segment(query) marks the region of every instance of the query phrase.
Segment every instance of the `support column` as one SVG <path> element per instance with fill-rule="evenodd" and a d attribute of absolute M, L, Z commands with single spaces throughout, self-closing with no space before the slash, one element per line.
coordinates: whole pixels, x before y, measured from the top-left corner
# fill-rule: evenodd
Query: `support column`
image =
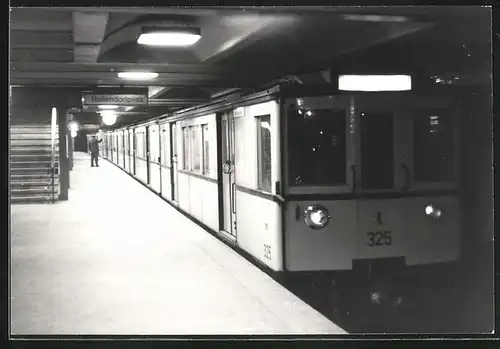
<path fill-rule="evenodd" d="M 69 184 L 69 163 L 67 153 L 67 141 L 68 131 L 67 120 L 67 116 L 65 112 L 61 112 L 61 108 L 59 106 L 58 111 L 58 121 L 59 143 L 59 175 L 60 189 L 59 200 L 68 200 Z"/>
<path fill-rule="evenodd" d="M 73 161 L 74 143 L 74 139 L 71 135 L 71 133 L 69 133 L 68 144 L 69 164 L 69 170 L 72 171 L 73 169 Z M 74 118 L 72 113 L 68 113 L 68 126 L 72 122 Z"/>

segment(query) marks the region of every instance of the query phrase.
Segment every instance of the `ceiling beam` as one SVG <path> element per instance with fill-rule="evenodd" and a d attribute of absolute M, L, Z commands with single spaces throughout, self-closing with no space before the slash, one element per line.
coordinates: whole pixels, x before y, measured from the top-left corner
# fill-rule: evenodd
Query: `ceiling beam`
<path fill-rule="evenodd" d="M 164 86 L 149 86 L 148 89 L 148 98 L 154 98 L 160 94 L 165 92 L 165 90 L 167 90 L 171 89 Z"/>
<path fill-rule="evenodd" d="M 163 6 L 161 7 L 66 7 L 52 8 L 56 11 L 76 11 L 84 13 L 106 12 L 109 13 L 129 13 L 141 15 L 142 14 L 181 14 L 199 16 L 216 15 L 222 9 L 214 9 L 212 6 L 203 8 L 197 7 L 198 8 L 188 7 L 184 8 Z"/>
<path fill-rule="evenodd" d="M 115 86 L 120 83 L 115 80 L 106 80 L 84 79 L 54 78 L 35 79 L 31 77 L 18 78 L 11 76 L 10 83 L 12 85 L 50 86 L 79 86 L 84 87 L 100 85 L 105 86 Z M 155 83 L 160 83 L 172 87 L 191 87 L 224 88 L 244 88 L 255 87 L 255 86 L 247 84 L 221 80 L 196 80 L 174 79 L 162 79 L 159 81 L 155 81 Z M 126 82 L 125 86 L 147 86 L 144 81 L 135 81 L 131 80 Z"/>
<path fill-rule="evenodd" d="M 73 37 L 71 31 L 52 31 L 42 32 L 34 30 L 13 30 L 10 34 L 10 45 L 11 49 L 20 48 L 38 48 L 51 49 L 55 48 L 72 49 L 73 45 Z"/>
<path fill-rule="evenodd" d="M 59 64 L 55 64 L 48 62 L 37 62 L 29 63 L 12 61 L 11 64 L 11 69 L 16 71 L 67 72 L 116 72 L 128 70 L 143 70 L 152 71 L 160 73 L 180 73 L 196 73 L 202 75 L 224 75 L 231 73 L 227 68 L 219 66 L 203 66 L 196 64 L 168 64 L 146 63 L 88 63 L 84 62 L 68 63 L 63 65 Z"/>
<path fill-rule="evenodd" d="M 41 62 L 52 64 L 58 64 L 70 62 L 73 60 L 73 49 L 71 48 L 12 48 L 10 52 L 10 59 L 17 61 L 21 61 L 27 65 L 33 64 Z"/>
<path fill-rule="evenodd" d="M 206 99 L 184 98 L 169 98 L 165 99 L 150 99 L 149 101 L 149 105 L 154 106 L 179 106 L 192 105 L 199 104 L 203 103 L 207 101 Z"/>
<path fill-rule="evenodd" d="M 109 16 L 109 13 L 93 13 L 73 12 L 73 33 L 75 46 L 74 57 L 75 62 L 96 62 L 99 54 L 99 48 L 104 37 Z"/>
<path fill-rule="evenodd" d="M 116 72 L 97 72 L 93 71 L 79 72 L 60 72 L 38 71 L 21 71 L 15 70 L 11 72 L 11 78 L 24 78 L 39 79 L 43 80 L 48 79 L 57 79 L 86 80 L 90 79 L 101 80 L 111 80 L 115 81 L 115 84 L 127 84 L 130 80 L 119 79 Z M 174 80 L 190 80 L 199 81 L 222 80 L 222 77 L 218 76 L 211 76 L 192 73 L 160 73 L 160 75 L 155 79 L 151 81 L 146 80 L 141 82 L 146 83 L 158 84 L 157 81 Z"/>

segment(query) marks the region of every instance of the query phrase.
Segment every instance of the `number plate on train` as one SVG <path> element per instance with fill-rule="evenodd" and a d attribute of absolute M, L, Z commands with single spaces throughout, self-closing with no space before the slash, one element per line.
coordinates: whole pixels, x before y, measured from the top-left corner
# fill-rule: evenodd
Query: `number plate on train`
<path fill-rule="evenodd" d="M 387 230 L 383 231 L 375 231 L 369 232 L 367 233 L 368 241 L 367 245 L 371 247 L 380 246 L 388 246 L 392 244 L 392 232 L 390 231 Z"/>

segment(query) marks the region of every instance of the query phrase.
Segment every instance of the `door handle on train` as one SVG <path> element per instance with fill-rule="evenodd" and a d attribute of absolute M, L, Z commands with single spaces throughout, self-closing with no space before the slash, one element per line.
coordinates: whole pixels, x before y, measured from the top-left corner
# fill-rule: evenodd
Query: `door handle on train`
<path fill-rule="evenodd" d="M 350 167 L 352 175 L 352 190 L 353 192 L 356 191 L 356 174 L 355 165 L 351 165 Z"/>
<path fill-rule="evenodd" d="M 406 177 L 406 183 L 403 187 L 403 190 L 408 190 L 410 186 L 410 172 L 408 168 L 405 164 L 402 164 L 402 167 L 405 172 Z"/>
<path fill-rule="evenodd" d="M 235 205 L 235 183 L 232 183 L 232 213 L 235 214 L 236 214 Z"/>

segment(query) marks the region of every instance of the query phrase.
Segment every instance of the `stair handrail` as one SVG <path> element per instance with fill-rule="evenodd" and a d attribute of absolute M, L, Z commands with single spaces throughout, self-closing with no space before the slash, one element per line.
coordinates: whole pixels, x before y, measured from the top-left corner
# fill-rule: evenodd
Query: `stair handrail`
<path fill-rule="evenodd" d="M 55 155 L 56 157 L 55 150 L 56 149 L 55 144 L 56 131 L 57 123 L 57 112 L 56 108 L 52 108 L 51 123 L 51 181 L 52 199 L 52 203 L 55 203 Z"/>

